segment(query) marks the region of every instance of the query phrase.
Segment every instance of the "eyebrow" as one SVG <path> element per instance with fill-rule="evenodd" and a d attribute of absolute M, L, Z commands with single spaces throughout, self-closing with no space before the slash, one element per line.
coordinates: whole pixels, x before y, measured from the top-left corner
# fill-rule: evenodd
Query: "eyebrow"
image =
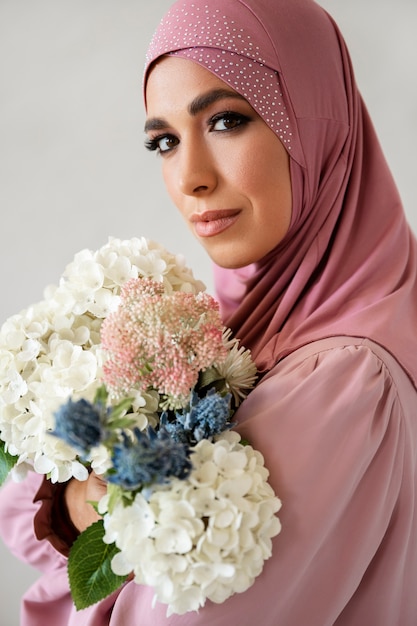
<path fill-rule="evenodd" d="M 236 92 L 231 90 L 220 88 L 222 89 L 216 89 L 200 95 L 193 99 L 186 109 L 190 115 L 194 117 L 214 103 L 225 98 L 232 98 L 245 101 L 246 102 L 245 98 Z M 151 118 L 146 121 L 144 129 L 147 132 L 153 130 L 162 130 L 168 127 L 170 125 L 162 118 Z"/>

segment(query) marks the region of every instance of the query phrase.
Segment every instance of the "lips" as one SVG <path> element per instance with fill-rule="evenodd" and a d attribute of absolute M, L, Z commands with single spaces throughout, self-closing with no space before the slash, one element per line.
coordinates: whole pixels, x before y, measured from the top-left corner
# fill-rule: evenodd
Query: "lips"
<path fill-rule="evenodd" d="M 229 210 L 206 211 L 200 214 L 194 213 L 189 220 L 193 223 L 195 232 L 200 237 L 209 237 L 217 235 L 223 232 L 234 224 L 237 220 L 241 212 L 240 209 L 227 209 Z"/>

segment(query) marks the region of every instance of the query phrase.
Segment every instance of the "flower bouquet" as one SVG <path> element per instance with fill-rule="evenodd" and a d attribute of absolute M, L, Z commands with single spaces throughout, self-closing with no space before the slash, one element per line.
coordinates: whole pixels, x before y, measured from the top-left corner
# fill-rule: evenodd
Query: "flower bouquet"
<path fill-rule="evenodd" d="M 74 604 L 80 609 L 101 600 L 128 580 L 153 587 L 156 600 L 167 604 L 167 614 L 198 610 L 208 600 L 220 602 L 252 585 L 272 551 L 272 537 L 281 531 L 277 512 L 281 505 L 269 484 L 263 457 L 234 431 L 233 414 L 256 381 L 256 368 L 247 352 L 222 324 L 217 304 L 179 257 L 144 239 L 111 240 L 96 252 L 81 251 L 66 269 L 58 286 L 46 290 L 44 300 L 7 320 L 0 331 L 0 396 L 1 480 L 10 472 L 20 480 L 30 468 L 54 481 L 85 480 L 92 469 L 103 476 L 108 485 L 107 494 L 96 506 L 102 518 L 81 534 L 72 547 L 67 567 Z"/>

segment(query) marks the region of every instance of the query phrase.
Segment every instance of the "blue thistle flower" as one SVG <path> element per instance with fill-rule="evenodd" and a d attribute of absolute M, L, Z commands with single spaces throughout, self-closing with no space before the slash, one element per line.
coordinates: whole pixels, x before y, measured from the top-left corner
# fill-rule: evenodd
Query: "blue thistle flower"
<path fill-rule="evenodd" d="M 170 415 L 166 412 L 161 417 L 161 425 L 171 436 L 176 441 L 192 445 L 203 439 L 210 439 L 233 426 L 229 421 L 230 415 L 230 408 L 231 394 L 221 395 L 215 389 L 211 389 L 205 397 L 201 398 L 194 392 L 191 399 L 189 410 L 182 413 L 176 411 L 174 420 L 170 419 Z"/>
<path fill-rule="evenodd" d="M 114 445 L 112 457 L 113 467 L 108 474 L 108 481 L 117 484 L 126 489 L 133 490 L 149 485 L 167 483 L 170 477 L 176 477 L 180 479 L 185 479 L 191 471 L 192 465 L 189 459 L 190 450 L 187 446 L 180 442 L 173 440 L 168 433 L 162 429 L 157 434 L 150 426 L 144 433 L 135 427 L 133 439 L 122 433 L 123 440 Z"/>
<path fill-rule="evenodd" d="M 84 399 L 74 402 L 70 399 L 55 412 L 55 427 L 51 434 L 60 438 L 70 445 L 79 450 L 81 454 L 85 456 L 92 447 L 98 445 L 102 438 L 102 423 L 100 408 Z"/>

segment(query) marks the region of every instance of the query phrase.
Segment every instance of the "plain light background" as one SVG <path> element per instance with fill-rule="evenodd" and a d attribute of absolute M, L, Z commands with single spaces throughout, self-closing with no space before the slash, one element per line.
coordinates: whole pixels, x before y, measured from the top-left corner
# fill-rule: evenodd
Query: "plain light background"
<path fill-rule="evenodd" d="M 121 237 L 144 236 L 159 241 L 172 251 L 184 253 L 195 273 L 212 290 L 210 262 L 184 226 L 164 191 L 157 158 L 144 149 L 141 79 L 145 51 L 154 28 L 172 1 L 162 0 L 0 0 L 0 282 L 3 286 L 0 304 L 0 324 L 9 316 L 41 298 L 45 285 L 57 282 L 65 266 L 77 251 L 86 247 L 95 249 L 104 244 L 109 236 Z M 400 190 L 412 226 L 417 232 L 417 214 L 414 189 L 416 174 L 415 146 L 417 138 L 417 47 L 415 36 L 417 21 L 417 2 L 413 0 L 320 0 L 321 4 L 335 17 L 349 45 L 359 85 L 369 108 Z M 19 626 L 19 602 L 23 592 L 36 577 L 36 573 L 12 557 L 0 542 L 0 626 Z"/>

